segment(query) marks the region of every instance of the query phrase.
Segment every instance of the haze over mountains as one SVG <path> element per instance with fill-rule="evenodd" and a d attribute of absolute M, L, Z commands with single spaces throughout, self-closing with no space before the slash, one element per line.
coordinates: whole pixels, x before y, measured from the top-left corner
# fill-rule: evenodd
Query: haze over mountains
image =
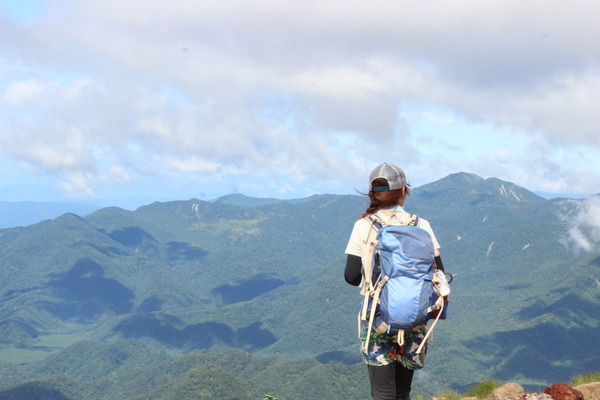
<path fill-rule="evenodd" d="M 98 398 L 100 392 L 126 399 L 153 393 L 151 398 L 165 398 L 182 386 L 218 379 L 201 368 L 211 364 L 228 365 L 220 357 L 244 359 L 234 376 L 253 393 L 273 393 L 282 399 L 319 398 L 301 391 L 307 386 L 330 393 L 330 399 L 364 398 L 366 384 L 356 342 L 355 313 L 360 299 L 355 288 L 343 283 L 344 248 L 353 223 L 367 205 L 364 196 L 321 195 L 292 201 L 250 198 L 232 194 L 208 203 L 197 199 L 150 204 L 131 211 L 109 206 L 84 216 L 68 214 L 31 225 L 0 230 L 0 393 L 42 380 L 71 398 Z M 600 253 L 592 246 L 583 252 L 574 242 L 592 231 L 576 219 L 589 200 L 545 199 L 509 182 L 460 173 L 414 189 L 405 208 L 429 220 L 440 242 L 446 269 L 456 274 L 448 319 L 438 325 L 425 370 L 417 374 L 433 388 L 449 387 L 460 388 L 488 377 L 534 386 L 567 379 L 573 375 L 598 368 L 600 351 L 595 344 L 600 317 Z M 124 384 L 134 374 L 148 385 L 141 387 Z M 278 373 L 284 370 L 297 377 L 294 385 Z M 166 368 L 170 379 L 150 378 Z M 330 386 L 331 380 L 345 385 Z M 227 367 L 220 374 L 232 374 Z"/>
<path fill-rule="evenodd" d="M 91 204 L 62 203 L 56 202 L 38 202 L 28 201 L 12 202 L 0 201 L 0 229 L 21 226 L 25 226 L 40 222 L 47 219 L 53 219 L 65 213 L 73 213 L 79 215 L 86 215 L 102 207 Z"/>

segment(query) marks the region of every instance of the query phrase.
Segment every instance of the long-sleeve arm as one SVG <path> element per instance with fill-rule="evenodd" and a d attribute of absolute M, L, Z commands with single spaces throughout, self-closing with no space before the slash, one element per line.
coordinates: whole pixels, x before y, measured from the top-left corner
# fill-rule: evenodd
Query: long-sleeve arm
<path fill-rule="evenodd" d="M 344 275 L 346 282 L 354 286 L 359 286 L 362 279 L 362 262 L 360 257 L 353 255 L 348 255 L 347 258 L 345 270 Z"/>
<path fill-rule="evenodd" d="M 438 269 L 444 272 L 445 272 L 443 263 L 441 257 L 439 255 L 435 257 L 435 264 L 437 268 Z"/>

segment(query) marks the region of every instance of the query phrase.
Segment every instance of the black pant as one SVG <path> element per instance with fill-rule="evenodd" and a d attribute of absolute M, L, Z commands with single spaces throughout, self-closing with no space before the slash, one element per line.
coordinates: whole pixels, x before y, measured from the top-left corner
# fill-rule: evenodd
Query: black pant
<path fill-rule="evenodd" d="M 395 362 L 388 365 L 382 366 L 374 366 L 368 365 L 368 369 L 371 386 L 371 392 L 373 400 L 410 400 L 410 395 L 411 387 L 414 371 L 403 367 L 399 362 Z"/>

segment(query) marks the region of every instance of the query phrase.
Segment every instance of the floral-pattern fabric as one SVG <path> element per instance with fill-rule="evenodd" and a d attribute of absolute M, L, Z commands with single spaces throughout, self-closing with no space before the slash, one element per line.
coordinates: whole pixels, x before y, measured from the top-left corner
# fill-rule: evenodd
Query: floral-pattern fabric
<path fill-rule="evenodd" d="M 372 331 L 369 341 L 369 345 L 367 351 L 364 350 L 364 343 L 367 337 L 368 323 L 362 320 L 360 338 L 363 345 L 361 346 L 362 350 L 363 359 L 368 365 L 377 366 L 382 366 L 397 362 L 401 363 L 406 368 L 412 370 L 417 370 L 423 368 L 425 356 L 427 352 L 427 342 L 423 347 L 420 353 L 416 354 L 417 349 L 423 341 L 427 331 L 427 327 L 425 325 L 412 331 L 404 331 L 404 345 L 400 346 L 397 341 L 397 335 L 387 334 L 382 334 Z"/>

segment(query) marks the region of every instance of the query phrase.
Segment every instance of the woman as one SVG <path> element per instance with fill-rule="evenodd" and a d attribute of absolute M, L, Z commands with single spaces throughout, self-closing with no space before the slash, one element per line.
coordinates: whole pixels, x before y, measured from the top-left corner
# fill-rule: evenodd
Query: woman
<path fill-rule="evenodd" d="M 370 185 L 369 193 L 370 203 L 362 218 L 355 222 L 346 250 L 347 260 L 345 271 L 345 279 L 350 285 L 359 286 L 363 280 L 363 266 L 370 270 L 369 243 L 378 234 L 367 217 L 375 214 L 387 224 L 392 225 L 408 224 L 415 216 L 403 210 L 404 204 L 410 192 L 404 172 L 396 165 L 384 163 L 376 167 L 372 172 L 369 179 Z M 414 371 L 423 367 L 426 345 L 418 355 L 416 350 L 423 341 L 427 328 L 423 326 L 412 331 L 404 331 L 404 345 L 400 346 L 396 336 L 389 334 L 380 334 L 372 331 L 367 349 L 361 346 L 364 360 L 367 365 L 371 386 L 372 398 L 376 400 L 409 400 Z M 426 230 L 431 236 L 435 250 L 436 267 L 444 271 L 439 251 L 439 244 L 428 222 L 425 219 L 418 217 L 418 226 Z M 363 344 L 367 338 L 367 321 L 361 321 L 361 340 Z M 361 294 L 365 295 L 366 285 L 361 286 Z"/>

